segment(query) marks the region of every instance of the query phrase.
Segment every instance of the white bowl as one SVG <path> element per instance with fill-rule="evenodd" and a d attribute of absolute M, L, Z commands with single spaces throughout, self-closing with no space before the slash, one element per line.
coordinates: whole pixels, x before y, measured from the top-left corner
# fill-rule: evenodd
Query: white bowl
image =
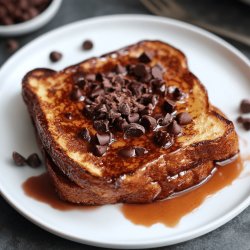
<path fill-rule="evenodd" d="M 54 17 L 58 10 L 62 2 L 62 0 L 52 0 L 52 1 L 48 7 L 41 13 L 37 16 L 29 20 L 22 23 L 15 24 L 11 25 L 0 25 L 0 35 L 3 36 L 16 36 L 26 34 L 38 29 L 47 23 Z"/>

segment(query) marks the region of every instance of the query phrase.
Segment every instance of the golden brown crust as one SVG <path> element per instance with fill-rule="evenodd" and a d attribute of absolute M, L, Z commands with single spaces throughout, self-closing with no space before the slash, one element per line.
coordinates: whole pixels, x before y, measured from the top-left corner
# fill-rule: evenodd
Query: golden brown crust
<path fill-rule="evenodd" d="M 101 172 L 100 176 L 96 175 L 79 165 L 79 163 L 68 157 L 67 152 L 59 144 L 47 118 L 44 106 L 35 90 L 30 83 L 33 78 L 42 84 L 48 79 L 54 80 L 62 76 L 66 78 L 78 71 L 86 70 L 85 67 L 89 66 L 88 71 L 93 71 L 95 67 L 100 70 L 106 68 L 102 63 L 100 67 L 95 63 L 100 63 L 100 59 L 92 58 L 81 63 L 67 68 L 63 71 L 57 72 L 47 69 L 37 69 L 30 72 L 23 78 L 23 96 L 43 147 L 51 158 L 50 162 L 47 161 L 48 169 L 61 196 L 67 200 L 89 204 L 100 204 L 120 202 L 149 202 L 166 197 L 173 192 L 182 190 L 198 183 L 209 175 L 212 169 L 213 162 L 229 158 L 238 153 L 238 139 L 232 122 L 228 120 L 213 109 L 208 100 L 206 89 L 192 73 L 188 71 L 186 59 L 183 53 L 169 45 L 158 41 L 145 41 L 105 55 L 100 58 L 107 60 L 107 64 L 132 60 L 128 55 L 150 48 L 154 50 L 160 49 L 166 54 L 157 57 L 168 70 L 167 82 L 173 83 L 189 94 L 187 103 L 178 106 L 178 111 L 190 109 L 194 120 L 198 120 L 201 114 L 205 113 L 207 118 L 215 119 L 225 131 L 223 134 L 211 140 L 207 139 L 199 141 L 195 141 L 189 145 L 185 145 L 185 140 L 181 141 L 183 137 L 187 140 L 193 137 L 193 134 L 198 133 L 193 124 L 183 131 L 183 136 L 178 139 L 174 146 L 166 150 L 156 148 L 148 139 L 148 135 L 141 137 L 140 141 L 149 146 L 153 153 L 140 159 L 128 159 L 126 164 L 113 153 L 116 149 L 112 148 L 106 156 L 100 158 L 86 152 L 86 146 L 72 137 L 68 141 L 69 150 L 75 151 L 77 149 L 86 155 L 85 160 L 98 168 Z M 60 176 L 62 174 L 75 184 L 77 188 L 75 201 L 72 189 L 66 188 L 64 181 Z M 167 181 L 170 177 L 180 174 L 186 171 L 181 184 Z M 63 132 L 59 136 L 65 137 L 65 127 L 58 123 L 57 129 Z M 59 170 L 59 176 L 51 170 L 52 160 Z M 91 125 L 77 113 L 81 125 Z M 74 106 L 70 103 L 66 103 L 65 98 L 58 101 L 65 103 L 65 106 Z M 191 106 L 196 104 L 198 98 L 199 108 Z M 136 143 L 136 141 L 130 141 L 126 143 Z M 67 94 L 69 86 L 65 87 Z M 189 177 L 192 173 L 193 178 Z M 112 57 L 115 53 L 116 57 Z M 73 122 L 73 126 L 77 127 Z"/>

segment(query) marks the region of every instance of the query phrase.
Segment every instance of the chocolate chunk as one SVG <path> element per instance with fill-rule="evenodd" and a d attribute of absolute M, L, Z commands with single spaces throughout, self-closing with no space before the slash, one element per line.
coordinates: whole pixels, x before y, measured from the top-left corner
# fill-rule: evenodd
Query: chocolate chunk
<path fill-rule="evenodd" d="M 242 123 L 245 130 L 250 130 L 250 118 L 244 118 Z"/>
<path fill-rule="evenodd" d="M 35 168 L 39 167 L 41 165 L 41 161 L 39 157 L 36 153 L 34 153 L 30 155 L 27 159 L 27 164 L 32 167 Z"/>
<path fill-rule="evenodd" d="M 111 88 L 112 88 L 112 84 L 110 80 L 108 78 L 104 78 L 102 83 L 104 88 L 108 89 Z"/>
<path fill-rule="evenodd" d="M 176 117 L 177 122 L 181 125 L 186 125 L 190 123 L 191 123 L 192 119 L 192 118 L 189 113 L 185 112 L 181 112 L 183 113 L 179 113 Z"/>
<path fill-rule="evenodd" d="M 173 118 L 171 114 L 168 113 L 164 116 L 166 117 L 161 118 L 158 120 L 158 124 L 161 126 L 165 126 L 169 124 L 171 123 L 169 122 L 171 122 Z"/>
<path fill-rule="evenodd" d="M 173 141 L 173 140 L 169 133 L 168 133 L 164 131 L 159 131 L 155 132 L 153 139 L 155 144 L 166 149 L 168 148 L 172 145 Z"/>
<path fill-rule="evenodd" d="M 67 120 L 72 120 L 73 117 L 71 112 L 68 112 L 64 113 L 65 118 L 69 119 Z"/>
<path fill-rule="evenodd" d="M 114 124 L 114 128 L 119 131 L 124 131 L 127 125 L 128 125 L 127 121 L 123 118 L 119 117 L 120 118 L 115 119 Z"/>
<path fill-rule="evenodd" d="M 96 78 L 95 74 L 87 74 L 85 77 L 86 80 L 92 82 L 96 80 Z"/>
<path fill-rule="evenodd" d="M 128 104 L 127 103 L 124 103 L 120 104 L 118 109 L 121 114 L 124 115 L 129 115 L 130 113 L 130 108 Z"/>
<path fill-rule="evenodd" d="M 109 130 L 109 121 L 107 120 L 95 120 L 93 124 L 95 129 L 99 132 L 108 132 Z"/>
<path fill-rule="evenodd" d="M 138 59 L 139 59 L 139 61 L 143 63 L 147 63 L 151 62 L 153 55 L 153 53 L 147 52 L 148 51 L 144 52 L 140 55 Z"/>
<path fill-rule="evenodd" d="M 138 122 L 140 117 L 138 113 L 132 113 L 128 115 L 127 119 L 129 123 L 137 123 Z"/>
<path fill-rule="evenodd" d="M 120 64 L 117 64 L 115 67 L 115 72 L 118 74 L 123 74 L 127 72 L 126 68 Z"/>
<path fill-rule="evenodd" d="M 167 128 L 168 132 L 174 135 L 177 135 L 181 133 L 181 126 L 175 121 L 173 121 Z"/>
<path fill-rule="evenodd" d="M 135 148 L 131 147 L 125 147 L 121 149 L 118 151 L 118 153 L 119 155 L 126 158 L 134 157 L 135 155 Z"/>
<path fill-rule="evenodd" d="M 166 98 L 163 105 L 164 110 L 168 113 L 172 113 L 174 110 L 175 106 L 175 102 L 172 101 Z"/>
<path fill-rule="evenodd" d="M 82 128 L 79 132 L 79 134 L 78 134 L 80 138 L 88 142 L 92 141 L 91 140 L 91 136 L 88 129 L 86 128 Z"/>
<path fill-rule="evenodd" d="M 6 43 L 7 49 L 9 52 L 13 52 L 17 50 L 19 48 L 19 44 L 17 40 L 12 39 L 8 39 Z"/>
<path fill-rule="evenodd" d="M 148 153 L 148 152 L 145 148 L 141 147 L 135 147 L 135 152 L 136 156 L 142 156 Z"/>
<path fill-rule="evenodd" d="M 91 94 L 90 96 L 91 98 L 95 98 L 96 97 L 104 94 L 105 92 L 103 88 L 97 87 L 99 88 L 94 89 Z"/>
<path fill-rule="evenodd" d="M 50 53 L 49 57 L 52 62 L 56 62 L 60 60 L 61 60 L 62 56 L 62 53 L 55 51 L 54 51 Z"/>
<path fill-rule="evenodd" d="M 133 95 L 138 96 L 138 97 L 141 96 L 142 92 L 143 86 L 142 84 L 136 81 L 132 81 L 130 85 L 129 84 L 129 89 L 132 91 Z"/>
<path fill-rule="evenodd" d="M 95 137 L 97 144 L 102 146 L 105 145 L 109 144 L 111 140 L 111 135 L 107 133 L 103 134 L 100 134 L 96 133 Z"/>
<path fill-rule="evenodd" d="M 82 49 L 85 50 L 89 50 L 93 48 L 93 42 L 90 40 L 85 40 L 82 45 Z"/>
<path fill-rule="evenodd" d="M 26 164 L 26 160 L 23 156 L 18 153 L 14 151 L 12 155 L 13 160 L 16 166 L 25 166 Z"/>
<path fill-rule="evenodd" d="M 242 100 L 240 105 L 240 109 L 242 113 L 249 113 L 250 111 L 250 99 L 246 99 Z"/>
<path fill-rule="evenodd" d="M 153 77 L 157 79 L 162 79 L 163 77 L 163 73 L 159 67 L 158 66 L 154 66 L 151 71 Z"/>
<path fill-rule="evenodd" d="M 94 155 L 99 156 L 99 157 L 105 154 L 107 150 L 108 146 L 94 145 L 93 146 L 93 151 Z"/>
<path fill-rule="evenodd" d="M 155 129 L 155 128 L 157 125 L 156 119 L 151 116 L 145 115 L 141 118 L 140 122 L 143 126 L 144 127 L 148 130 L 152 130 Z"/>
<path fill-rule="evenodd" d="M 133 70 L 134 74 L 139 77 L 144 77 L 147 73 L 147 71 L 145 65 L 141 63 L 140 63 L 136 65 Z"/>
<path fill-rule="evenodd" d="M 143 126 L 139 124 L 135 123 L 133 123 L 129 124 L 125 129 L 125 133 L 124 134 L 126 138 L 131 137 L 139 137 L 145 133 L 145 130 Z"/>
<path fill-rule="evenodd" d="M 118 75 L 119 76 L 115 76 L 112 78 L 112 82 L 117 84 L 117 83 L 121 85 L 124 85 L 125 81 L 122 77 Z"/>
<path fill-rule="evenodd" d="M 76 86 L 75 86 L 72 91 L 70 96 L 73 101 L 83 101 L 85 99 L 80 89 Z"/>

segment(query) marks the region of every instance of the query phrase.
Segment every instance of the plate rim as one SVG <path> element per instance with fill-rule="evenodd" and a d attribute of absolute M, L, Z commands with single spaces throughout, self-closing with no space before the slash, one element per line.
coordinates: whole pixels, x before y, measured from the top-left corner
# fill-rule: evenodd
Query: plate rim
<path fill-rule="evenodd" d="M 242 201 L 239 205 L 235 206 L 232 210 L 221 217 L 205 225 L 191 231 L 192 232 L 187 232 L 171 237 L 171 240 L 167 239 L 165 241 L 158 238 L 151 239 L 148 243 L 146 239 L 141 242 L 112 242 L 95 240 L 95 241 L 77 237 L 76 236 L 64 233 L 61 229 L 56 229 L 45 223 L 38 218 L 26 212 L 18 201 L 17 201 L 3 191 L 4 189 L 0 182 L 0 194 L 17 212 L 36 225 L 51 233 L 69 240 L 84 244 L 109 248 L 124 248 L 128 249 L 135 248 L 144 248 L 159 247 L 179 243 L 198 237 L 214 230 L 235 217 L 250 205 L 250 196 Z M 232 54 L 246 64 L 250 69 L 250 61 L 243 53 L 223 39 L 203 29 L 187 23 L 178 20 L 150 15 L 138 14 L 116 14 L 114 15 L 110 15 L 94 17 L 73 22 L 57 28 L 45 33 L 28 43 L 10 57 L 0 68 L 0 76 L 4 73 L 13 62 L 16 57 L 28 50 L 30 45 L 37 43 L 56 33 L 60 33 L 64 30 L 67 31 L 76 26 L 88 23 L 92 24 L 96 22 L 107 21 L 117 21 L 117 19 L 121 21 L 132 19 L 136 21 L 149 21 L 156 22 L 168 25 L 174 25 L 199 34 L 205 38 L 225 48 Z M 0 88 L 4 85 L 0 85 Z"/>

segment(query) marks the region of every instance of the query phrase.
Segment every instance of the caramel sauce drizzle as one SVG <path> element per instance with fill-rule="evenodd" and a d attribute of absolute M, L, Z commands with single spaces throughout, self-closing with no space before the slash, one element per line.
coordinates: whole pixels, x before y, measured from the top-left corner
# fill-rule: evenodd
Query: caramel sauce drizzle
<path fill-rule="evenodd" d="M 243 161 L 239 156 L 236 160 L 224 166 L 218 166 L 218 167 L 211 179 L 210 177 L 207 182 L 195 189 L 180 196 L 170 199 L 172 198 L 166 200 L 144 205 L 132 204 L 123 204 L 121 208 L 122 213 L 126 218 L 132 222 L 137 225 L 143 225 L 148 227 L 156 223 L 162 223 L 169 227 L 173 227 L 177 225 L 184 216 L 190 213 L 200 206 L 204 201 L 208 197 L 214 194 L 225 187 L 231 185 L 234 180 L 239 176 L 243 168 Z"/>
<path fill-rule="evenodd" d="M 240 157 L 224 166 L 218 166 L 212 177 L 208 179 L 205 183 L 192 190 L 168 199 L 148 204 L 121 204 L 121 210 L 126 219 L 137 225 L 142 225 L 148 227 L 157 223 L 161 223 L 169 227 L 173 227 L 177 225 L 183 217 L 196 209 L 203 203 L 205 199 L 227 186 L 231 185 L 234 180 L 238 177 L 243 169 L 243 163 L 246 161 L 250 161 L 250 156 Z M 63 211 L 76 210 L 89 210 L 97 208 L 99 206 L 81 206 L 68 203 L 59 199 L 59 198 L 50 182 L 48 174 L 45 173 L 41 175 L 28 178 L 23 184 L 22 187 L 26 195 L 34 199 L 51 206 L 52 208 Z"/>

